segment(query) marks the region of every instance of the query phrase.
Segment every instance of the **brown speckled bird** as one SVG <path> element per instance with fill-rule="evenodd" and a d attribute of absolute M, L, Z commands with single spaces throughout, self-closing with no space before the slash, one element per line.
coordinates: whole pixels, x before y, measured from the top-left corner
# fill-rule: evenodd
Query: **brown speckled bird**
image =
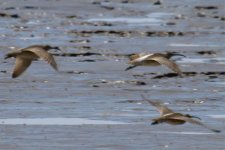
<path fill-rule="evenodd" d="M 174 61 L 173 61 L 169 59 L 173 56 L 182 56 L 186 57 L 184 55 L 172 52 L 169 52 L 165 54 L 159 53 L 155 53 L 149 54 L 143 53 L 137 54 L 133 54 L 128 58 L 130 59 L 129 64 L 133 65 L 125 69 L 125 71 L 132 69 L 138 66 L 155 66 L 164 65 L 166 66 L 175 72 L 179 75 L 180 75 L 181 77 L 182 73 L 178 66 Z"/>
<path fill-rule="evenodd" d="M 213 129 L 209 127 L 197 120 L 192 118 L 196 118 L 200 120 L 202 120 L 198 117 L 187 114 L 183 114 L 175 112 L 167 107 L 163 105 L 160 104 L 160 102 L 154 102 L 150 100 L 146 99 L 142 94 L 142 98 L 148 102 L 150 104 L 155 107 L 156 107 L 160 114 L 160 117 L 152 119 L 152 125 L 155 125 L 161 123 L 167 123 L 173 125 L 179 125 L 183 124 L 187 122 L 194 124 L 199 125 L 210 130 L 214 132 L 220 132 L 220 130 Z"/>
<path fill-rule="evenodd" d="M 61 50 L 57 47 L 52 47 L 48 45 L 33 45 L 28 47 L 16 50 L 14 50 L 10 52 L 5 55 L 5 59 L 12 57 L 16 58 L 15 64 L 12 75 L 12 78 L 15 78 L 19 76 L 29 67 L 33 60 L 40 58 L 46 61 L 57 71 L 57 65 L 52 54 L 48 53 L 48 50 L 52 49 Z"/>

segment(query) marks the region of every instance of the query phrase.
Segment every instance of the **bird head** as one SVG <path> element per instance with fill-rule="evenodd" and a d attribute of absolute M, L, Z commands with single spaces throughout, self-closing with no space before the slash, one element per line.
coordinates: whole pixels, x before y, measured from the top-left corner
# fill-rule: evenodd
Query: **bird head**
<path fill-rule="evenodd" d="M 195 118 L 200 120 L 202 119 L 196 116 L 194 116 L 187 114 L 185 114 L 186 117 L 191 118 Z"/>
<path fill-rule="evenodd" d="M 10 54 L 6 54 L 4 58 L 5 59 L 7 59 L 11 57 L 14 57 L 14 55 L 9 53 Z"/>
<path fill-rule="evenodd" d="M 129 54 L 128 56 L 131 61 L 137 59 L 139 56 L 139 54 L 131 53 L 133 54 Z"/>
<path fill-rule="evenodd" d="M 161 123 L 156 119 L 152 119 L 152 121 L 151 125 L 155 125 Z"/>
<path fill-rule="evenodd" d="M 49 45 L 44 45 L 43 48 L 48 51 L 48 50 L 53 49 L 61 51 L 62 50 L 58 47 L 54 47 Z"/>

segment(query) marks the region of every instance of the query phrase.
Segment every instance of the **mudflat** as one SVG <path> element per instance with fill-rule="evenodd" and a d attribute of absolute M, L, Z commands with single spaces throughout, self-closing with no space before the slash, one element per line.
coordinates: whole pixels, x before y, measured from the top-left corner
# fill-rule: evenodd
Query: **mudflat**
<path fill-rule="evenodd" d="M 225 146 L 225 109 L 225 72 L 224 68 L 225 62 L 225 22 L 224 0 L 211 1 L 207 0 L 175 1 L 164 0 L 161 4 L 146 0 L 137 1 L 121 0 L 110 1 L 70 0 L 36 0 L 23 1 L 11 0 L 0 2 L 0 108 L 0 149 L 15 150 L 45 149 L 50 150 L 56 149 L 103 150 L 147 150 L 151 149 L 186 150 L 194 149 L 203 150 L 223 150 Z M 12 70 L 15 60 L 11 59 L 4 60 L 4 55 L 14 48 L 23 48 L 35 44 L 47 44 L 60 47 L 62 52 L 51 50 L 58 65 L 59 73 L 54 70 L 43 61 L 34 61 L 30 67 L 19 77 L 15 79 L 11 78 Z M 200 127 L 188 123 L 180 126 L 173 126 L 166 124 L 151 126 L 151 119 L 158 116 L 158 112 L 141 98 L 141 93 L 153 101 L 160 101 L 174 110 L 199 116 L 206 125 L 223 131 L 219 133 L 214 133 Z M 172 58 L 178 64 L 184 75 L 180 77 L 164 66 L 147 67 L 141 66 L 128 71 L 124 71 L 128 66 L 128 56 L 134 53 L 149 52 L 167 52 L 165 51 L 176 52 L 187 56 Z"/>

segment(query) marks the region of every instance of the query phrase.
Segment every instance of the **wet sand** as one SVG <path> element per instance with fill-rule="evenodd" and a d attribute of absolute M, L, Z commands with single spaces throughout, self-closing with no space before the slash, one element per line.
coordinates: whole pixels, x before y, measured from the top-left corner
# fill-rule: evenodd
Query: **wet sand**
<path fill-rule="evenodd" d="M 112 2 L 103 1 L 55 0 L 23 1 L 19 3 L 15 0 L 4 2 L 0 2 L 0 59 L 0 148 L 9 150 L 14 149 L 22 150 L 35 149 L 71 149 L 88 150 L 86 149 L 111 150 L 119 149 L 128 150 L 166 149 L 173 150 L 188 149 L 209 150 L 213 149 L 220 150 L 225 149 L 225 113 L 224 109 L 225 105 L 225 73 L 224 69 L 225 61 L 225 39 L 224 0 L 208 1 L 202 0 L 185 2 L 164 0 L 160 6 L 146 0 L 138 1 L 122 1 L 116 0 Z M 59 47 L 63 50 L 62 54 L 53 50 L 60 72 L 56 72 L 42 61 L 35 61 L 21 77 L 15 79 L 11 79 L 11 73 L 14 63 L 14 59 L 4 60 L 4 56 L 12 47 L 21 48 L 34 44 L 48 44 Z M 218 134 L 212 133 L 206 129 L 190 124 L 179 126 L 172 126 L 165 124 L 154 126 L 150 126 L 150 120 L 158 115 L 154 108 L 141 99 L 141 93 L 153 100 L 159 100 L 165 103 L 174 110 L 199 116 L 203 122 L 211 127 L 223 130 Z M 166 51 L 178 52 L 188 57 L 173 57 L 184 73 L 184 77 L 178 77 L 165 67 L 138 67 L 129 71 L 124 71 L 128 64 L 128 54 L 142 52 L 164 52 Z"/>

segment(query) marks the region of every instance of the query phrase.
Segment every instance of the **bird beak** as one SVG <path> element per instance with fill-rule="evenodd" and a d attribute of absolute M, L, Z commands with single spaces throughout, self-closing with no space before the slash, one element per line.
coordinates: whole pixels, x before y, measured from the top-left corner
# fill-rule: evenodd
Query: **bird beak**
<path fill-rule="evenodd" d="M 190 117 L 195 118 L 200 120 L 202 119 L 196 116 L 192 116 Z"/>
<path fill-rule="evenodd" d="M 4 59 L 8 59 L 9 57 L 10 56 L 5 56 Z"/>
<path fill-rule="evenodd" d="M 221 131 L 220 130 L 212 129 L 211 129 L 213 132 L 220 133 Z"/>
<path fill-rule="evenodd" d="M 53 47 L 51 48 L 57 50 L 61 52 L 63 51 L 58 47 Z"/>
<path fill-rule="evenodd" d="M 125 71 L 135 68 L 137 66 L 130 66 L 126 68 Z"/>

